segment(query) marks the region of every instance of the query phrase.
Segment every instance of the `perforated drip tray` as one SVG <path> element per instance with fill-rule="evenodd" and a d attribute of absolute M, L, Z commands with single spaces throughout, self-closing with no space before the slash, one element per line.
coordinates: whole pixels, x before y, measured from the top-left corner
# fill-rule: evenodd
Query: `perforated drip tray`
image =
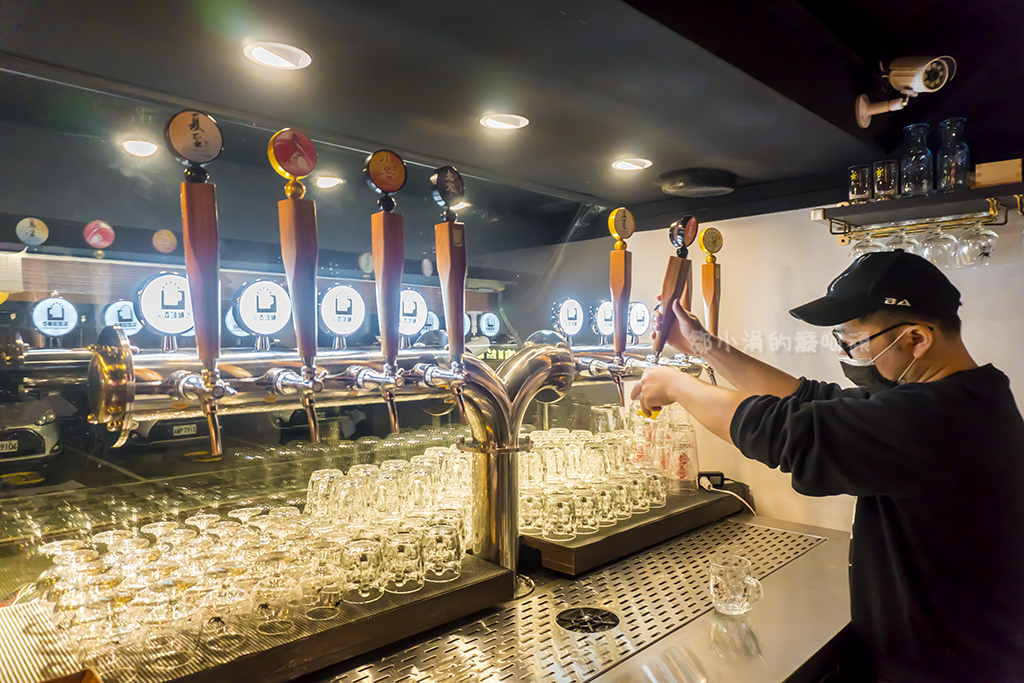
<path fill-rule="evenodd" d="M 557 579 L 539 586 L 533 594 L 471 621 L 355 668 L 327 670 L 308 679 L 340 683 L 424 683 L 439 681 L 587 681 L 712 609 L 707 589 L 707 556 L 725 550 L 751 559 L 755 576 L 761 579 L 825 541 L 820 537 L 727 520 L 723 520 L 575 579 Z M 581 625 L 591 630 L 580 632 L 571 628 Z"/>
<path fill-rule="evenodd" d="M 693 495 L 670 494 L 666 505 L 632 517 L 611 527 L 600 529 L 597 533 L 578 536 L 570 541 L 551 541 L 538 535 L 520 536 L 521 564 L 527 566 L 538 561 L 544 567 L 560 573 L 576 576 L 608 563 L 742 510 L 742 502 L 727 494 L 701 490 Z M 746 485 L 734 482 L 729 488 L 738 495 L 746 494 Z"/>

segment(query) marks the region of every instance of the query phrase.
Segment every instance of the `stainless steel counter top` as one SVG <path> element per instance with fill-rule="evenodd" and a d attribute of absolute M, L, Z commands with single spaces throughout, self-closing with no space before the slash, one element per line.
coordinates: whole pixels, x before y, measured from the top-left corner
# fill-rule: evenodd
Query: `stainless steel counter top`
<path fill-rule="evenodd" d="M 849 534 L 742 514 L 714 523 L 574 579 L 558 578 L 542 584 L 533 594 L 477 616 L 351 664 L 325 670 L 304 680 L 341 682 L 526 681 L 598 681 L 605 683 L 719 681 L 784 681 L 827 644 L 850 622 L 847 565 Z M 749 557 L 764 588 L 764 599 L 744 618 L 727 618 L 713 612 L 707 588 L 707 556 L 722 549 Z M 620 620 L 616 627 L 596 633 L 578 633 L 564 629 L 555 619 L 563 611 L 580 607 L 601 608 L 613 612 Z"/>

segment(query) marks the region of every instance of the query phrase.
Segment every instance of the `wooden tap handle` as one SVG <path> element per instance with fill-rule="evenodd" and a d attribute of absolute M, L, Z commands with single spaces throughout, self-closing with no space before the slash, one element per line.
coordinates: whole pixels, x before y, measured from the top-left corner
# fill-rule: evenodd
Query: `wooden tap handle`
<path fill-rule="evenodd" d="M 397 213 L 381 211 L 372 215 L 372 250 L 374 265 L 377 306 L 382 348 L 385 358 L 391 363 L 397 358 L 400 340 L 399 332 L 402 273 L 404 265 L 404 241 L 403 216 Z"/>
<path fill-rule="evenodd" d="M 705 322 L 708 330 L 714 337 L 718 335 L 721 292 L 721 266 L 717 263 L 703 263 L 702 268 L 702 288 L 705 305 Z"/>
<path fill-rule="evenodd" d="M 668 263 L 661 293 L 661 315 L 653 347 L 654 353 L 660 356 L 665 346 L 669 331 L 675 322 L 675 314 L 671 303 L 676 299 L 681 298 L 683 307 L 689 311 L 688 283 L 691 277 L 691 261 L 677 256 L 671 256 Z"/>
<path fill-rule="evenodd" d="M 444 222 L 435 225 L 436 253 L 437 266 L 440 279 L 446 325 L 449 342 L 449 353 L 453 362 L 461 362 L 464 353 L 465 343 L 464 317 L 465 313 L 465 287 L 467 275 L 467 267 L 464 224 L 456 222 Z"/>
<path fill-rule="evenodd" d="M 292 302 L 292 315 L 298 350 L 300 358 L 315 358 L 317 350 L 317 290 L 316 283 L 318 260 L 318 246 L 315 201 L 304 199 L 286 199 L 279 201 L 279 218 L 282 255 Z"/>
<path fill-rule="evenodd" d="M 213 184 L 183 182 L 181 192 L 181 202 L 184 238 L 184 252 L 194 319 L 196 344 L 199 358 L 204 362 L 215 361 L 219 357 L 221 324 L 220 311 L 219 248 L 215 188 Z"/>
<path fill-rule="evenodd" d="M 631 280 L 632 256 L 630 252 L 624 249 L 610 251 L 610 286 L 613 309 L 613 321 L 614 327 L 613 336 L 614 350 L 617 356 L 621 357 L 625 350 L 626 346 L 629 311 L 629 303 L 631 291 Z"/>

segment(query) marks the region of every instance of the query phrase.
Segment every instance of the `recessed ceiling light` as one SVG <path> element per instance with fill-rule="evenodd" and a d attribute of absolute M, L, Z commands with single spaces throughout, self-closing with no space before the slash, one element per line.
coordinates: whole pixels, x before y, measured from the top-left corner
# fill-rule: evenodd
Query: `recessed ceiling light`
<path fill-rule="evenodd" d="M 468 202 L 463 200 L 451 206 L 450 209 L 454 211 L 459 211 L 468 208 L 472 206 L 472 204 Z"/>
<path fill-rule="evenodd" d="M 157 145 L 151 142 L 142 140 L 127 140 L 122 142 L 122 147 L 130 154 L 137 157 L 148 157 L 154 154 L 157 149 Z"/>
<path fill-rule="evenodd" d="M 247 44 L 242 48 L 246 57 L 260 65 L 283 70 L 293 70 L 305 68 L 311 64 L 312 58 L 308 53 L 296 47 L 281 43 L 260 41 Z"/>
<path fill-rule="evenodd" d="M 633 172 L 643 170 L 652 166 L 652 160 L 641 158 L 623 158 L 617 160 L 612 163 L 612 168 L 617 170 Z"/>
<path fill-rule="evenodd" d="M 479 122 L 484 127 L 501 130 L 510 130 L 522 128 L 529 124 L 529 120 L 524 116 L 513 114 L 493 114 L 482 117 Z"/>
<path fill-rule="evenodd" d="M 325 176 L 318 176 L 315 181 L 316 186 L 321 189 L 329 189 L 345 183 L 346 181 L 339 177 L 323 175 Z"/>

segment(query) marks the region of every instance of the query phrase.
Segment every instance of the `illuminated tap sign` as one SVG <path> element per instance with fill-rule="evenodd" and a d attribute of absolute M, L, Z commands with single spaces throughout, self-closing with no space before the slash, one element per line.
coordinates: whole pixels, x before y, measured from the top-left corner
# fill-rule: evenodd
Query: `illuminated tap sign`
<path fill-rule="evenodd" d="M 491 338 L 498 334 L 500 327 L 500 320 L 497 315 L 491 312 L 487 312 L 480 315 L 478 322 L 478 326 L 480 333 L 489 338 Z"/>
<path fill-rule="evenodd" d="M 142 324 L 136 315 L 134 303 L 127 300 L 120 300 L 108 305 L 103 312 L 103 320 L 105 326 L 118 326 L 129 336 L 137 334 L 142 328 Z"/>
<path fill-rule="evenodd" d="M 426 301 L 423 296 L 414 290 L 406 289 L 401 292 L 399 327 L 399 333 L 403 336 L 415 336 L 422 332 L 426 323 L 428 310 Z"/>
<path fill-rule="evenodd" d="M 649 308 L 642 302 L 632 302 L 629 307 L 628 325 L 630 333 L 636 337 L 641 337 L 650 329 L 651 315 Z"/>
<path fill-rule="evenodd" d="M 140 289 L 137 298 L 137 311 L 142 323 L 159 334 L 167 336 L 176 336 L 187 332 L 193 328 L 194 322 L 188 280 L 182 275 L 171 273 L 163 273 L 147 280 Z"/>
<path fill-rule="evenodd" d="M 72 331 L 78 323 L 78 313 L 76 308 L 66 299 L 59 297 L 52 297 L 37 302 L 32 310 L 32 320 L 36 329 L 45 336 L 54 337 L 61 337 Z"/>
<path fill-rule="evenodd" d="M 561 332 L 568 337 L 572 337 L 580 333 L 583 329 L 585 316 L 581 304 L 576 300 L 572 298 L 568 298 L 556 305 L 556 310 L 554 318 L 554 323 Z"/>
<path fill-rule="evenodd" d="M 291 314 L 291 303 L 287 290 L 280 284 L 271 280 L 256 280 L 241 287 L 236 294 L 234 309 L 237 315 L 236 322 L 244 329 L 256 336 L 270 336 L 279 333 L 289 322 Z"/>
<path fill-rule="evenodd" d="M 231 334 L 238 338 L 244 338 L 251 335 L 236 322 L 234 312 L 234 307 L 232 306 L 225 315 L 225 327 Z"/>
<path fill-rule="evenodd" d="M 603 337 L 608 337 L 614 335 L 614 312 L 612 302 L 605 300 L 596 309 L 593 314 L 593 327 L 595 332 Z"/>
<path fill-rule="evenodd" d="M 426 322 L 423 329 L 424 332 L 434 331 L 440 329 L 440 321 L 438 315 L 431 311 L 427 311 Z"/>
<path fill-rule="evenodd" d="M 321 297 L 320 310 L 321 321 L 325 331 L 339 337 L 349 336 L 357 332 L 363 325 L 365 318 L 365 302 L 359 293 L 351 287 L 346 285 L 336 285 L 326 290 Z"/>

